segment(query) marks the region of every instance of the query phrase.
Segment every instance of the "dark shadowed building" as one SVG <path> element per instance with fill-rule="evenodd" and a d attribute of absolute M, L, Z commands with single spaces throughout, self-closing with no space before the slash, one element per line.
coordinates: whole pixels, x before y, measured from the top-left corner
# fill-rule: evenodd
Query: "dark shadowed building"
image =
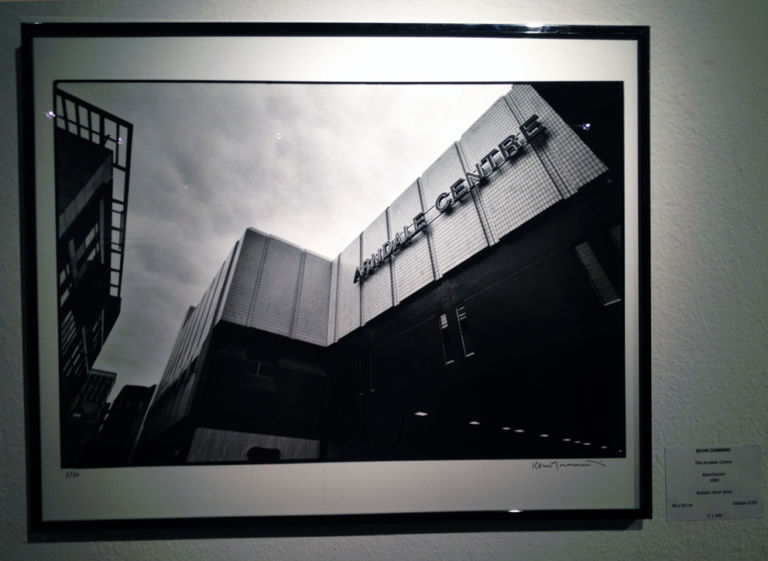
<path fill-rule="evenodd" d="M 91 465 L 95 467 L 124 466 L 129 464 L 146 412 L 156 387 L 155 385 L 149 387 L 133 385 L 124 385 L 112 403 L 96 440 Z"/>
<path fill-rule="evenodd" d="M 89 467 L 94 449 L 94 445 L 102 423 L 109 409 L 108 397 L 115 383 L 117 373 L 95 369 L 91 369 L 86 376 L 80 390 L 73 401 L 67 424 L 69 431 L 69 466 Z"/>
<path fill-rule="evenodd" d="M 77 416 L 76 403 L 96 359 L 120 312 L 123 257 L 132 125 L 61 90 L 55 89 L 55 111 L 50 114 L 54 121 L 57 234 L 60 411 L 62 432 L 62 467 L 70 467 L 78 452 L 73 448 L 82 418 Z"/>

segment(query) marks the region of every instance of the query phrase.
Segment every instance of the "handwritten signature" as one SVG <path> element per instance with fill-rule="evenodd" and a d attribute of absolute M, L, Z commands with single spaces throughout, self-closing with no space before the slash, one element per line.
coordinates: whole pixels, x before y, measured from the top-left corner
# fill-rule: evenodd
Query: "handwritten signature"
<path fill-rule="evenodd" d="M 554 460 L 549 462 L 535 461 L 532 464 L 532 470 L 549 469 L 557 471 L 561 469 L 574 468 L 589 468 L 599 466 L 605 468 L 606 464 L 600 461 L 594 460 L 584 460 L 573 462 L 563 462 Z"/>

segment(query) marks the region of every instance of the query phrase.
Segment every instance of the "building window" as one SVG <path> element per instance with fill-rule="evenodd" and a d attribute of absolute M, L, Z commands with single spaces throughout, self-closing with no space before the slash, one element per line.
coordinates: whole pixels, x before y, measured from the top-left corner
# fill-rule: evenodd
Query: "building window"
<path fill-rule="evenodd" d="M 611 238 L 621 251 L 623 248 L 623 234 L 621 225 L 617 225 L 609 229 L 609 233 Z"/>
<path fill-rule="evenodd" d="M 445 365 L 453 364 L 454 360 L 450 342 L 450 336 L 448 326 L 447 314 L 442 314 L 440 317 L 440 332 L 443 356 Z"/>
<path fill-rule="evenodd" d="M 607 306 L 621 301 L 621 299 L 609 280 L 592 249 L 587 242 L 583 242 L 574 248 L 589 278 L 591 284 L 595 292 L 603 306 Z"/>
<path fill-rule="evenodd" d="M 467 314 L 464 306 L 460 306 L 456 308 L 456 312 L 459 326 L 459 332 L 461 339 L 465 358 L 475 355 L 475 351 L 469 327 Z"/>
<path fill-rule="evenodd" d="M 257 362 L 252 366 L 256 366 L 253 370 L 245 372 L 245 389 L 274 393 L 277 392 L 277 385 L 274 378 L 274 369 L 273 365 L 261 362 Z"/>
<path fill-rule="evenodd" d="M 91 229 L 86 236 L 85 241 L 85 246 L 89 246 L 93 240 L 96 235 L 97 231 L 97 226 L 99 225 L 94 225 Z"/>

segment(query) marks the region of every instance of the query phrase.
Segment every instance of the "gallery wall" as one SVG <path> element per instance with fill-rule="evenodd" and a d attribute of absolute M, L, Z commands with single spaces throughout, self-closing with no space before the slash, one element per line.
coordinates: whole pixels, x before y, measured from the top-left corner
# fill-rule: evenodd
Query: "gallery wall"
<path fill-rule="evenodd" d="M 473 559 L 733 559 L 760 560 L 768 558 L 768 518 L 724 521 L 667 522 L 665 509 L 664 447 L 676 446 L 757 444 L 762 447 L 762 501 L 767 497 L 768 403 L 768 204 L 768 40 L 763 29 L 768 20 L 768 4 L 761 0 L 738 2 L 583 0 L 492 2 L 394 0 L 380 1 L 194 2 L 34 2 L 0 3 L 0 73 L 2 142 L 0 146 L 0 436 L 0 558 L 12 560 L 129 559 L 429 559 L 455 561 Z M 83 20 L 408 21 L 505 23 L 634 24 L 651 25 L 651 107 L 653 454 L 653 519 L 635 523 L 629 530 L 554 530 L 535 527 L 520 531 L 323 537 L 27 544 L 23 383 L 22 379 L 17 125 L 14 51 L 20 44 L 20 21 Z"/>

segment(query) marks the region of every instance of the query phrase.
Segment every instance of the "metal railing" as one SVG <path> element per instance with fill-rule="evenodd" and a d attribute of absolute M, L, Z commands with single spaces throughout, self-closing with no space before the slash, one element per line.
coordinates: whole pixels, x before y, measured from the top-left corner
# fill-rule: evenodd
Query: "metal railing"
<path fill-rule="evenodd" d="M 110 266 L 110 295 L 119 298 L 121 294 L 122 272 L 123 268 L 126 226 L 126 217 L 129 189 L 130 167 L 133 127 L 130 123 L 55 86 L 54 91 L 54 110 L 48 115 L 55 119 L 55 126 L 100 146 L 110 149 L 112 153 L 113 181 L 113 195 L 111 205 L 109 239 L 105 241 L 111 249 Z"/>

